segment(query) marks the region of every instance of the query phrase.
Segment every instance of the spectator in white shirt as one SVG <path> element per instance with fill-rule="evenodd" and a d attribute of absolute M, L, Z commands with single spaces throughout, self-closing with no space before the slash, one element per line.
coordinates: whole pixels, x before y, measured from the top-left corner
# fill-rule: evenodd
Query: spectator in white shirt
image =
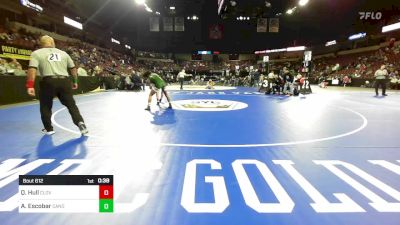
<path fill-rule="evenodd" d="M 272 70 L 268 75 L 268 79 L 274 79 L 275 77 L 275 75 Z"/>
<path fill-rule="evenodd" d="M 84 68 L 82 64 L 81 64 L 77 70 L 78 77 L 79 76 L 88 76 L 87 72 Z"/>
<path fill-rule="evenodd" d="M 390 85 L 391 89 L 399 89 L 400 79 L 395 75 L 396 76 L 392 76 L 390 81 Z"/>

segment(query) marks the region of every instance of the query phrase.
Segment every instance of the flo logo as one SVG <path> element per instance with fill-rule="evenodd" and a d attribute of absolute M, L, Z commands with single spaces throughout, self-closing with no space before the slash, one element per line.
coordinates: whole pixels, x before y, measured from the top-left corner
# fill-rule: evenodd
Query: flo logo
<path fill-rule="evenodd" d="M 212 99 L 194 99 L 190 100 L 184 100 L 174 101 L 173 103 L 175 107 L 174 108 L 179 110 L 196 111 L 225 111 L 238 110 L 243 109 L 249 107 L 246 103 L 235 101 L 224 100 Z"/>
<path fill-rule="evenodd" d="M 360 16 L 361 21 L 362 20 L 366 20 L 370 19 L 375 20 L 380 20 L 382 17 L 382 13 L 380 12 L 359 12 Z"/>

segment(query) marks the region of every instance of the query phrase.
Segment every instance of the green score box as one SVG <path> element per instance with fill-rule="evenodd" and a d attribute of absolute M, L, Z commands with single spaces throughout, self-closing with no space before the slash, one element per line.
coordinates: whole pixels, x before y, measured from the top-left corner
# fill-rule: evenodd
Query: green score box
<path fill-rule="evenodd" d="M 113 199 L 100 199 L 99 202 L 99 212 L 102 213 L 108 213 L 113 212 Z"/>

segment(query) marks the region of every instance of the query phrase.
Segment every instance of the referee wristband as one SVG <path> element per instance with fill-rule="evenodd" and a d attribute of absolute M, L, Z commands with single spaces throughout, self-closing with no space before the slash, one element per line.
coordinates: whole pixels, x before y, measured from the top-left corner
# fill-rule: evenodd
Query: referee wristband
<path fill-rule="evenodd" d="M 32 80 L 27 80 L 26 84 L 26 88 L 34 88 L 34 81 Z"/>

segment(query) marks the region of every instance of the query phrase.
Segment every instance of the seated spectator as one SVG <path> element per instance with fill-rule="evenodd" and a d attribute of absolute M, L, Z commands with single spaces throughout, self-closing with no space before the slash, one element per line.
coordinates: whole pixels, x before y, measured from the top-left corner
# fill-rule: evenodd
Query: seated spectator
<path fill-rule="evenodd" d="M 1 75 L 5 75 L 7 72 L 7 68 L 8 66 L 6 60 L 5 60 L 1 58 L 0 59 L 0 73 Z"/>
<path fill-rule="evenodd" d="M 94 74 L 97 76 L 99 76 L 103 70 L 100 66 L 96 65 L 94 69 Z"/>
<path fill-rule="evenodd" d="M 13 57 L 9 63 L 8 62 L 7 72 L 8 73 L 12 74 L 16 76 L 26 76 L 26 73 L 22 68 L 21 64 L 14 58 Z"/>
<path fill-rule="evenodd" d="M 400 88 L 400 81 L 399 77 L 395 76 L 392 76 L 390 80 L 390 87 L 391 89 L 395 89 L 396 90 Z"/>
<path fill-rule="evenodd" d="M 123 80 L 125 85 L 125 89 L 128 90 L 132 90 L 133 86 L 133 83 L 131 77 L 127 75 L 124 74 L 121 76 Z"/>
<path fill-rule="evenodd" d="M 319 87 L 322 88 L 327 88 L 329 83 L 326 78 L 325 76 L 321 76 L 319 79 L 318 84 L 319 82 Z M 300 78 L 297 78 L 300 80 L 302 77 L 300 74 Z"/>
<path fill-rule="evenodd" d="M 215 86 L 214 80 L 213 82 L 210 78 L 207 83 L 206 89 L 214 89 L 214 84 Z"/>
<path fill-rule="evenodd" d="M 365 85 L 362 85 L 367 88 L 371 88 L 372 87 L 372 83 L 371 85 L 370 81 L 366 80 L 365 83 Z"/>
<path fill-rule="evenodd" d="M 84 65 L 82 64 L 80 64 L 77 70 L 78 77 L 79 76 L 88 76 L 87 72 L 84 68 Z"/>
<path fill-rule="evenodd" d="M 3 31 L 4 32 L 0 32 L 0 40 L 4 41 L 5 42 L 12 40 L 10 38 L 10 37 L 7 32 Z"/>
<path fill-rule="evenodd" d="M 351 78 L 346 75 L 346 76 L 343 77 L 343 85 L 344 87 L 348 86 L 351 82 Z"/>
<path fill-rule="evenodd" d="M 143 85 L 141 77 L 134 71 L 133 72 L 131 78 L 131 80 L 133 84 L 133 85 L 132 89 L 135 90 L 141 90 L 143 88 L 144 91 L 144 85 Z"/>
<path fill-rule="evenodd" d="M 395 38 L 391 38 L 389 42 L 389 48 L 392 49 L 394 47 L 396 39 Z"/>

